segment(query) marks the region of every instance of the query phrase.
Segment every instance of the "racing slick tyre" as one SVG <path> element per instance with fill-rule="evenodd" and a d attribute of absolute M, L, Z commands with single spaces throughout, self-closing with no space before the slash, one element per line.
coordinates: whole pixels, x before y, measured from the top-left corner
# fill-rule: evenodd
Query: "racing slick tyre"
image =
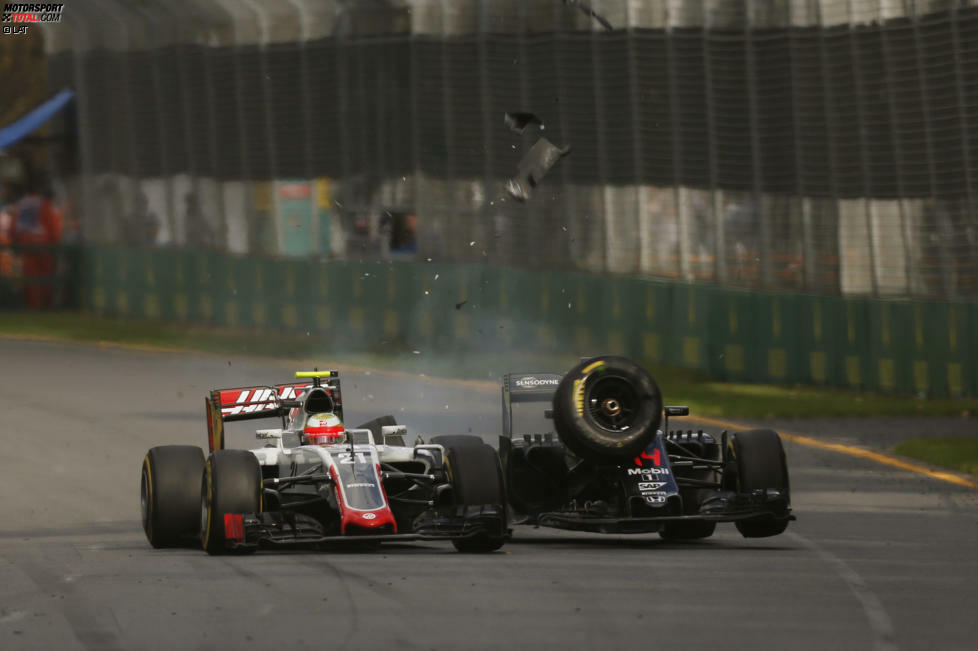
<path fill-rule="evenodd" d="M 613 356 L 602 356 L 585 360 L 570 370 L 559 383 L 553 398 L 553 418 L 556 431 L 567 448 L 583 459 L 599 463 L 630 459 L 646 449 L 654 437 L 662 417 L 662 398 L 658 387 L 649 373 L 629 359 Z"/>
<path fill-rule="evenodd" d="M 669 541 L 695 540 L 709 537 L 715 532 L 716 522 L 710 521 L 672 521 L 666 523 L 659 533 L 660 537 Z"/>
<path fill-rule="evenodd" d="M 155 548 L 176 546 L 196 537 L 199 531 L 199 511 L 200 497 L 197 485 L 204 468 L 204 455 L 201 449 L 194 446 L 171 445 L 153 447 L 148 452 L 142 464 L 140 493 L 142 524 L 149 543 Z"/>
<path fill-rule="evenodd" d="M 397 426 L 397 421 L 393 415 L 384 415 L 371 420 L 358 426 L 357 429 L 369 429 L 373 436 L 375 443 L 382 444 L 385 442 L 382 433 L 382 428 L 386 426 Z"/>
<path fill-rule="evenodd" d="M 261 512 L 262 475 L 257 458 L 248 450 L 215 450 L 207 460 L 204 468 L 202 485 L 198 499 L 198 523 L 201 533 L 202 546 L 210 555 L 221 554 L 230 552 L 225 535 L 225 514 L 251 514 Z"/>
<path fill-rule="evenodd" d="M 752 430 L 733 433 L 728 440 L 728 456 L 735 461 L 736 477 L 732 483 L 738 492 L 748 492 L 758 489 L 775 489 L 781 491 L 790 504 L 790 493 L 788 473 L 785 454 L 781 440 L 778 434 L 772 430 Z M 744 537 L 750 538 L 769 537 L 783 533 L 788 525 L 788 519 L 765 518 L 754 520 L 744 520 L 735 522 L 735 526 Z"/>
<path fill-rule="evenodd" d="M 492 447 L 484 443 L 480 437 L 457 435 L 433 437 L 431 442 L 444 446 L 446 453 L 446 466 L 455 497 L 455 504 L 461 506 L 500 505 L 505 513 L 506 502 L 502 471 L 497 453 Z M 482 553 L 495 551 L 501 548 L 506 540 L 504 535 L 495 536 L 487 534 L 482 534 L 452 541 L 457 551 L 469 553 Z"/>

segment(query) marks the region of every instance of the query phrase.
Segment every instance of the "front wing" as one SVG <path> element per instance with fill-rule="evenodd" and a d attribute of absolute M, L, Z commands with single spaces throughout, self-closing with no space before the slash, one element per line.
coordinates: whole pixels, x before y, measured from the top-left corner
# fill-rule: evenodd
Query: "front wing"
<path fill-rule="evenodd" d="M 795 516 L 791 514 L 787 498 L 777 490 L 757 490 L 750 493 L 719 492 L 702 503 L 699 513 L 687 515 L 670 514 L 626 517 L 594 515 L 577 511 L 556 511 L 537 514 L 535 520 L 538 525 L 566 529 L 599 533 L 652 533 L 658 531 L 665 523 L 673 521 L 697 521 L 730 522 L 749 520 L 796 520 Z"/>
<path fill-rule="evenodd" d="M 229 538 L 228 549 L 256 549 L 266 547 L 301 546 L 313 546 L 319 544 L 379 542 L 421 540 L 459 540 L 484 535 L 509 539 L 511 531 L 507 528 L 504 508 L 496 505 L 455 507 L 426 511 L 415 519 L 411 532 L 375 534 L 368 533 L 337 535 L 315 518 L 289 512 L 265 512 L 254 514 L 243 514 L 242 529 L 234 539 Z"/>

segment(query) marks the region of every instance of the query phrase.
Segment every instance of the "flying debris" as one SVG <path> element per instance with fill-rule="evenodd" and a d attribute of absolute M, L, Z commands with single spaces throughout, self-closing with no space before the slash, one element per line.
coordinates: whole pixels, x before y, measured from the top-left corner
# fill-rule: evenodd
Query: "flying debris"
<path fill-rule="evenodd" d="M 507 182 L 507 190 L 517 201 L 526 202 L 530 197 L 533 189 L 559 160 L 570 153 L 571 149 L 569 145 L 563 148 L 558 147 L 545 138 L 540 138 L 523 157 L 518 166 L 518 174 Z"/>
<path fill-rule="evenodd" d="M 455 310 L 459 310 L 469 301 L 466 299 L 455 304 Z"/>
<path fill-rule="evenodd" d="M 543 126 L 542 122 L 535 114 L 527 112 L 511 112 L 504 114 L 504 122 L 510 130 L 518 134 L 522 134 L 528 125 L 535 124 Z"/>
<path fill-rule="evenodd" d="M 606 30 L 613 30 L 612 25 L 604 18 L 595 12 L 590 6 L 579 0 L 563 0 L 563 3 L 568 6 L 576 7 L 582 12 L 598 21 Z"/>

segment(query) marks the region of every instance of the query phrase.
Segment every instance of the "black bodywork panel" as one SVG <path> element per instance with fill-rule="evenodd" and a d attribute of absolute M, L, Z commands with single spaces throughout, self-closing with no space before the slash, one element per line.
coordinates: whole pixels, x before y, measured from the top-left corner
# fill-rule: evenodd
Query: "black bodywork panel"
<path fill-rule="evenodd" d="M 731 522 L 750 519 L 792 519 L 788 496 L 775 489 L 738 493 L 731 489 L 731 462 L 726 458 L 725 431 L 719 440 L 704 431 L 658 432 L 646 449 L 632 460 L 598 464 L 575 456 L 562 442 L 550 418 L 553 395 L 563 376 L 551 373 L 522 373 L 504 375 L 502 389 L 502 431 L 499 446 L 513 522 L 601 533 L 647 533 L 659 531 L 666 522 L 687 521 Z M 677 417 L 690 413 L 687 407 L 666 407 L 665 415 Z"/>

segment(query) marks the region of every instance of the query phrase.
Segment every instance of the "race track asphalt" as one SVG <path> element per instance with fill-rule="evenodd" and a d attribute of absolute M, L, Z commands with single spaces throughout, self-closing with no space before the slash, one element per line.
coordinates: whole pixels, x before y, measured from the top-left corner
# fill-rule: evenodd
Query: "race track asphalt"
<path fill-rule="evenodd" d="M 154 550 L 147 544 L 139 523 L 138 479 L 141 461 L 149 446 L 170 443 L 206 445 L 202 399 L 208 388 L 285 380 L 293 369 L 283 362 L 180 353 L 142 352 L 109 347 L 0 339 L 0 523 L 0 649 L 579 649 L 978 649 L 978 492 L 833 452 L 787 443 L 796 522 L 780 537 L 749 541 L 725 524 L 706 542 L 669 544 L 654 536 L 603 536 L 520 528 L 502 552 L 480 556 L 460 555 L 447 542 L 384 545 L 379 551 L 263 553 L 247 557 L 210 557 L 196 549 Z M 343 373 L 348 423 L 391 412 L 415 432 L 478 433 L 494 444 L 500 415 L 498 389 L 486 383 L 467 383 L 359 370 Z M 235 430 L 231 445 L 247 448 L 253 441 Z"/>

